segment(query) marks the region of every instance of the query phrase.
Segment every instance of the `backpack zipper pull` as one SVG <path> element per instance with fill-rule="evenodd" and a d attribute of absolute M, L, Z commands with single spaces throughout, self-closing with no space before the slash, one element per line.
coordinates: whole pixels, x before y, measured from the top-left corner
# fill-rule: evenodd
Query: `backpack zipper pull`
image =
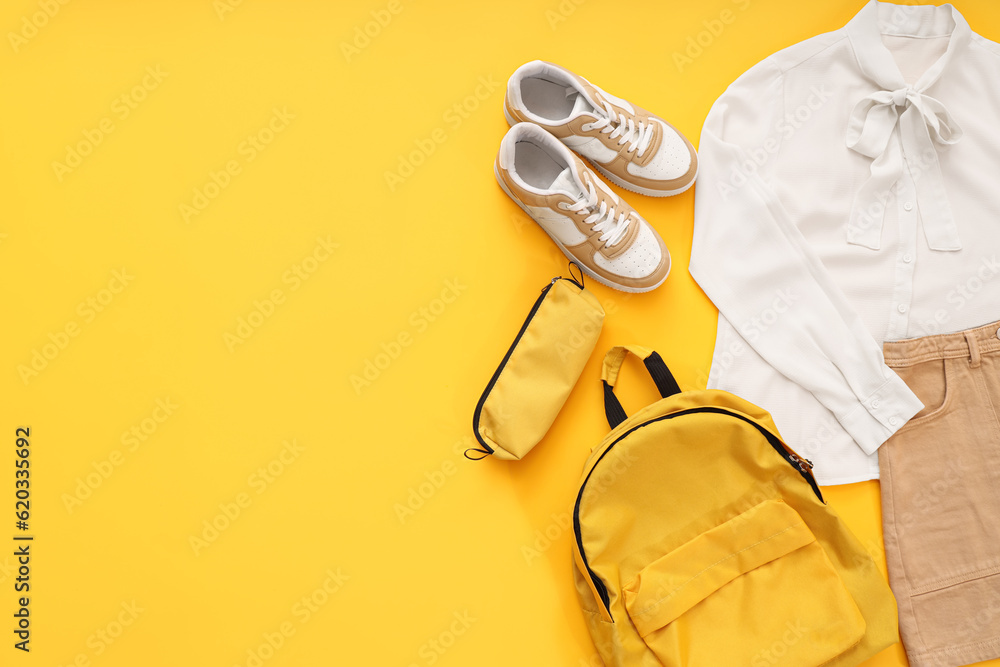
<path fill-rule="evenodd" d="M 796 463 L 797 467 L 804 473 L 811 471 L 814 467 L 812 461 L 808 459 L 804 459 L 793 453 L 789 455 Z"/>

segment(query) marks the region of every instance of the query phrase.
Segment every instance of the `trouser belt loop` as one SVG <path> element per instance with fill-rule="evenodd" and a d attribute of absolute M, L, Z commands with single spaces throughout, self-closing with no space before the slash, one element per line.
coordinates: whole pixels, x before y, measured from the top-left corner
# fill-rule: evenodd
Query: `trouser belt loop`
<path fill-rule="evenodd" d="M 978 368 L 981 364 L 981 356 L 978 342 L 975 333 L 970 331 L 966 331 L 965 336 L 969 348 L 970 356 L 970 368 Z"/>

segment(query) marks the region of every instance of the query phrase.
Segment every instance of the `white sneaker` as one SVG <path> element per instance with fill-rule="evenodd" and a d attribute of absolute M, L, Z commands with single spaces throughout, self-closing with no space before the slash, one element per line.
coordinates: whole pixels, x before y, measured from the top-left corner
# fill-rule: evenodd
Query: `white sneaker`
<path fill-rule="evenodd" d="M 517 123 L 504 135 L 494 169 L 499 185 L 553 240 L 568 257 L 578 263 L 587 274 L 603 284 L 625 292 L 648 292 L 663 283 L 670 270 L 670 256 L 663 241 L 649 223 L 624 202 L 560 141 L 539 126 L 529 123 Z"/>
<path fill-rule="evenodd" d="M 681 193 L 693 185 L 697 172 L 697 156 L 694 147 L 681 133 L 663 119 L 606 92 L 565 68 L 543 61 L 533 61 L 519 67 L 509 79 L 504 104 L 505 115 L 509 123 L 533 122 L 547 130 L 572 149 L 586 158 L 610 181 L 628 190 L 651 196 L 667 196 Z"/>

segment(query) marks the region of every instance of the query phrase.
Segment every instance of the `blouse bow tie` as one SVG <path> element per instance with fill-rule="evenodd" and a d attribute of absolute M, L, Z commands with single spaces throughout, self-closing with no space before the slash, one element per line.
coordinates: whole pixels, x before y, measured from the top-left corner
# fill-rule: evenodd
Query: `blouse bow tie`
<path fill-rule="evenodd" d="M 909 86 L 892 91 L 882 90 L 867 96 L 856 105 L 850 116 L 847 135 L 847 147 L 873 160 L 869 177 L 855 197 L 848 226 L 848 242 L 879 250 L 885 208 L 904 171 L 904 159 L 916 184 L 916 199 L 928 245 L 935 250 L 959 250 L 961 246 L 957 228 L 945 191 L 936 145 L 950 146 L 962 138 L 962 131 L 940 101 Z M 894 129 L 898 126 L 901 141 L 891 141 Z"/>

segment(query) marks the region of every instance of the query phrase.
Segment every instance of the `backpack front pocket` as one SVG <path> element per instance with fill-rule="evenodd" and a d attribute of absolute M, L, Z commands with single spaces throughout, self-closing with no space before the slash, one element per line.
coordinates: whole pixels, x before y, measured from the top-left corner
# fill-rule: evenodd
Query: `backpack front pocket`
<path fill-rule="evenodd" d="M 821 545 L 796 511 L 781 500 L 768 500 L 700 535 L 649 564 L 623 590 L 626 609 L 640 636 L 661 662 L 669 667 L 691 667 L 745 665 L 752 667 L 787 665 L 791 667 L 816 667 L 831 660 L 859 642 L 865 633 L 865 621 Z"/>

